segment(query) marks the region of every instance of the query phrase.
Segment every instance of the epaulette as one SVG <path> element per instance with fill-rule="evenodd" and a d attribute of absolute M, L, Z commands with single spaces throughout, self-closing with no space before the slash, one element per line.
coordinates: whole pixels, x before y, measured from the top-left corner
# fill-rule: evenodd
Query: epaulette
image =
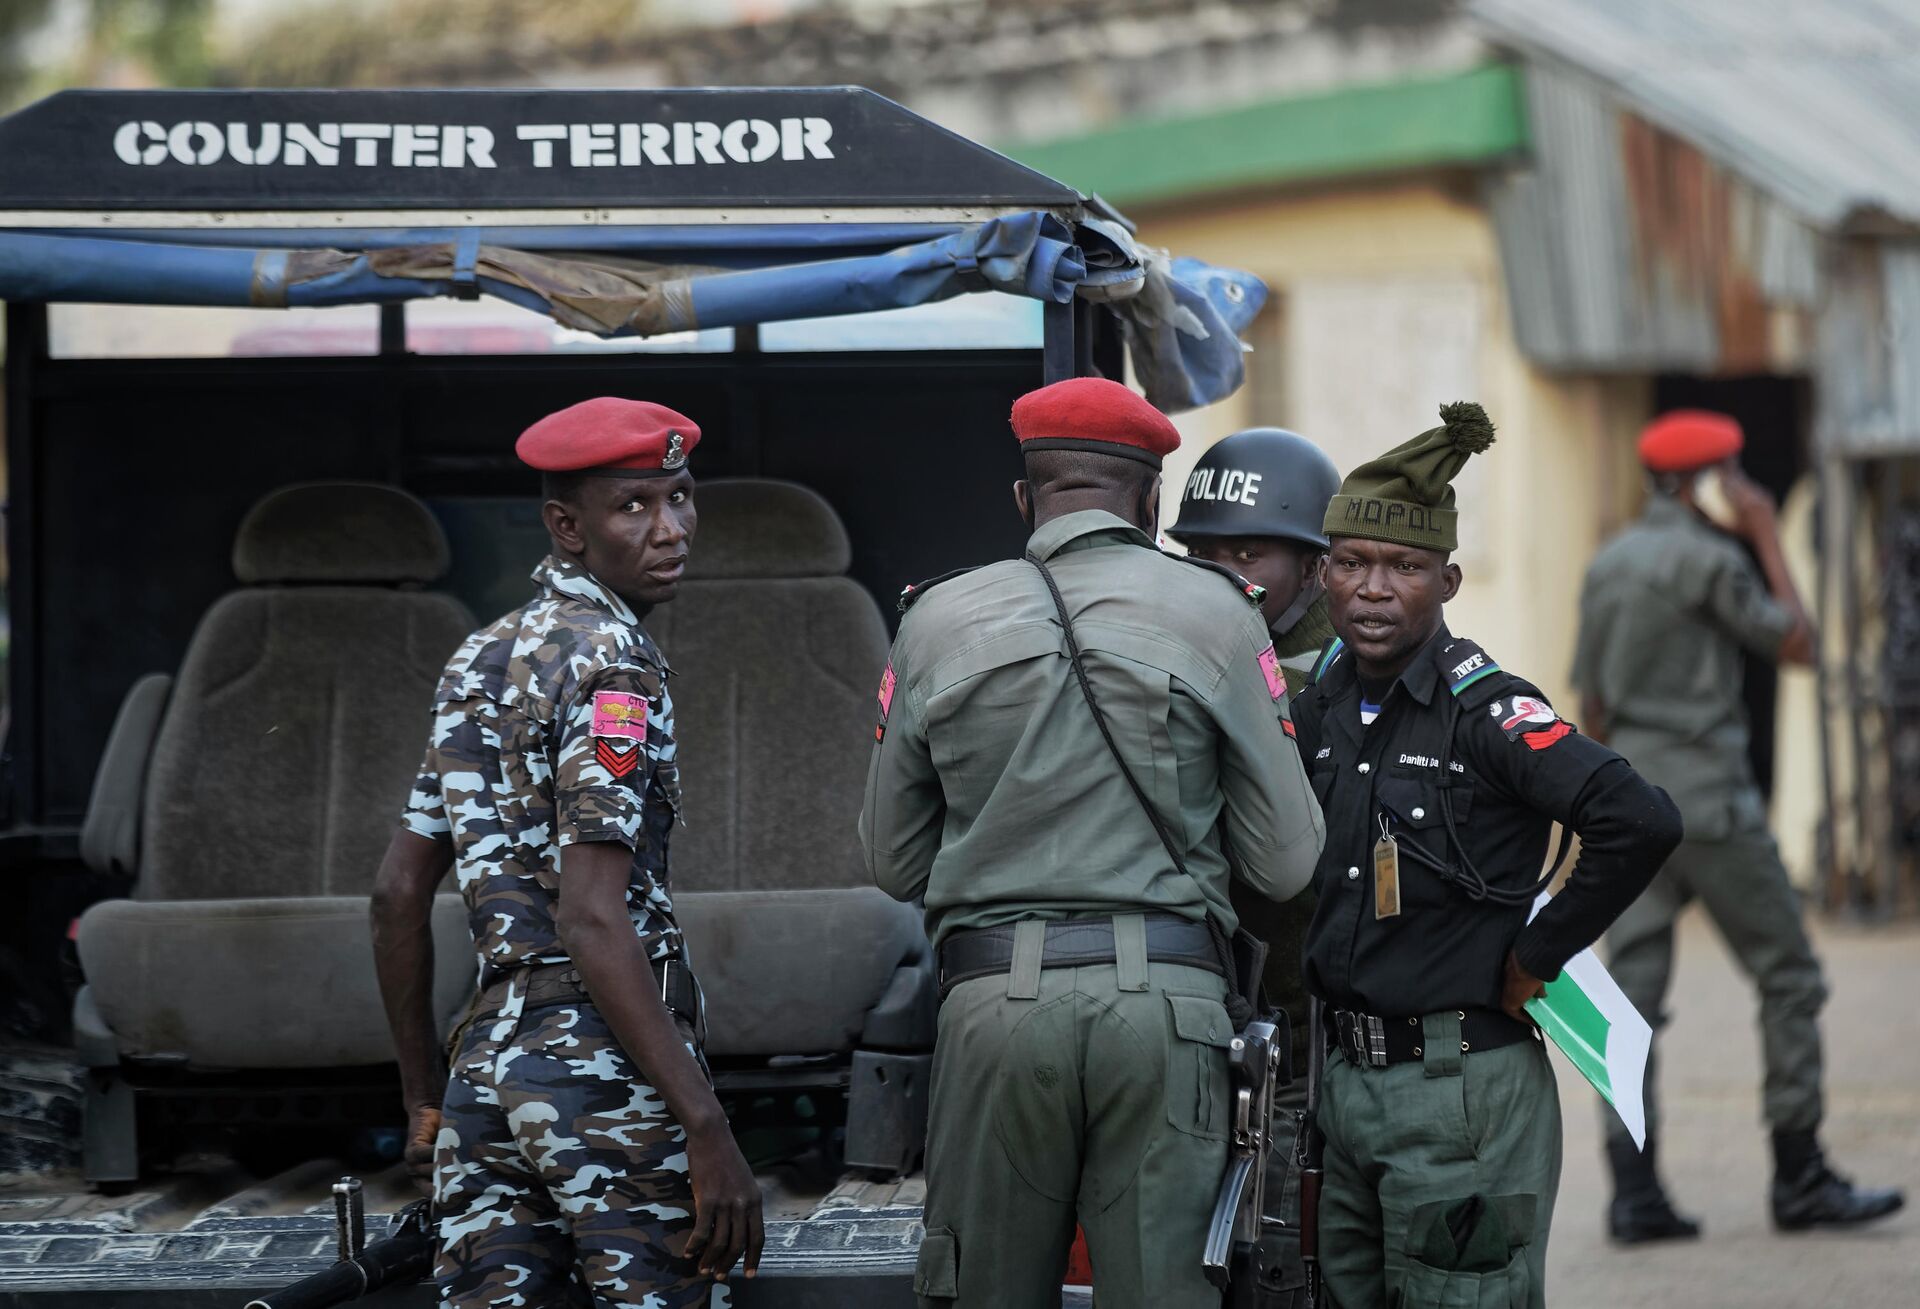
<path fill-rule="evenodd" d="M 1465 707 L 1475 707 L 1493 698 L 1509 679 L 1497 663 L 1475 642 L 1462 638 L 1453 638 L 1437 652 L 1436 657 L 1451 695 Z"/>
<path fill-rule="evenodd" d="M 903 615 L 929 590 L 949 580 L 977 570 L 981 565 L 976 565 L 956 569 L 929 579 L 909 585 L 903 588 L 898 597 L 898 612 Z"/>
<path fill-rule="evenodd" d="M 1167 556 L 1218 574 L 1228 579 L 1251 605 L 1257 609 L 1263 604 L 1267 594 L 1267 589 L 1249 581 L 1231 568 L 1187 554 L 1176 554 L 1170 551 L 1163 551 Z"/>
<path fill-rule="evenodd" d="M 1330 670 L 1340 657 L 1346 648 L 1341 638 L 1335 636 L 1328 641 L 1306 678 L 1306 685 L 1310 687 L 1318 684 Z"/>

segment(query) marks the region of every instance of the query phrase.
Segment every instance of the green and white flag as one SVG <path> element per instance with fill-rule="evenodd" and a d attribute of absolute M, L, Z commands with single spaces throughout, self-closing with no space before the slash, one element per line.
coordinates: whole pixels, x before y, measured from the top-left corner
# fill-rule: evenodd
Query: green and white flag
<path fill-rule="evenodd" d="M 1527 1011 L 1553 1043 L 1614 1108 L 1638 1147 L 1644 1149 L 1646 1132 L 1644 1076 L 1652 1035 L 1649 1024 L 1630 1002 L 1590 948 L 1571 958 L 1558 979 L 1546 985 L 1545 995 L 1528 1002 Z M 1550 897 L 1543 892 L 1533 907 L 1536 915 Z"/>

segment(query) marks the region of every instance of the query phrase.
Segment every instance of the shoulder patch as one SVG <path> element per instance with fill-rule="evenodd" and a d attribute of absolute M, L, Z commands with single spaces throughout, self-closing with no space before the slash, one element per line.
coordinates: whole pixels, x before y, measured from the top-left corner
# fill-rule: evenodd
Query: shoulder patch
<path fill-rule="evenodd" d="M 885 729 L 896 687 L 896 677 L 890 660 L 884 668 L 877 695 L 879 706 L 879 717 L 875 733 L 876 743 L 884 740 Z"/>
<path fill-rule="evenodd" d="M 1439 651 L 1438 660 L 1450 692 L 1456 698 L 1466 698 L 1477 701 L 1479 697 L 1468 694 L 1479 688 L 1491 689 L 1502 669 L 1481 647 L 1471 641 L 1455 637 Z"/>
<path fill-rule="evenodd" d="M 1167 557 L 1178 559 L 1186 563 L 1215 573 L 1229 580 L 1253 608 L 1257 609 L 1263 604 L 1267 594 L 1267 589 L 1251 582 L 1226 566 L 1185 554 L 1176 554 L 1170 551 L 1162 551 Z"/>
<path fill-rule="evenodd" d="M 1276 702 L 1284 701 L 1287 695 L 1286 684 L 1278 655 L 1273 644 L 1269 643 L 1257 658 L 1266 681 L 1270 696 Z"/>
<path fill-rule="evenodd" d="M 983 565 L 975 565 L 956 569 L 904 587 L 898 596 L 898 612 L 903 615 L 928 591 L 940 584 L 976 570 Z"/>
<path fill-rule="evenodd" d="M 635 772 L 642 755 L 642 745 L 646 739 L 649 705 L 644 697 L 626 692 L 600 691 L 593 695 L 591 735 L 594 740 L 596 762 L 616 781 L 624 779 Z"/>
<path fill-rule="evenodd" d="M 1313 666 L 1307 680 L 1309 686 L 1317 685 L 1336 663 L 1345 649 L 1344 642 L 1336 636 L 1330 639 Z"/>
<path fill-rule="evenodd" d="M 1494 700 L 1489 706 L 1490 716 L 1499 721 L 1502 731 L 1511 740 L 1525 733 L 1558 721 L 1558 715 L 1546 701 L 1532 696 L 1517 695 L 1507 699 Z"/>
<path fill-rule="evenodd" d="M 594 694 L 591 733 L 596 738 L 637 742 L 645 741 L 649 710 L 648 700 L 640 695 L 613 691 L 599 691 Z"/>
<path fill-rule="evenodd" d="M 1536 751 L 1544 750 L 1573 733 L 1574 727 L 1562 719 L 1544 699 L 1532 695 L 1518 694 L 1511 697 L 1493 700 L 1488 707 L 1490 715 L 1510 742 L 1519 742 Z"/>

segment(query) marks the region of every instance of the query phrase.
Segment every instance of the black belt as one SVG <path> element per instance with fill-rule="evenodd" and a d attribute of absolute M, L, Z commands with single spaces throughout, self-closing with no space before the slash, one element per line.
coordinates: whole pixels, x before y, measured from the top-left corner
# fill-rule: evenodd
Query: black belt
<path fill-rule="evenodd" d="M 576 965 L 569 962 L 534 964 L 526 969 L 525 982 L 525 1008 L 592 1000 Z M 682 960 L 671 958 L 651 962 L 651 967 L 661 986 L 661 998 L 669 1013 L 699 1031 L 702 999 L 697 980 Z M 511 974 L 503 971 L 489 981 Z"/>
<path fill-rule="evenodd" d="M 945 939 L 939 950 L 940 997 L 962 982 L 1010 972 L 1013 963 L 1015 924 L 957 932 Z M 1147 962 L 1197 967 L 1224 976 L 1223 966 L 1207 924 L 1169 914 L 1144 914 Z M 1117 962 L 1111 918 L 1054 920 L 1046 923 L 1041 964 L 1043 969 L 1111 964 Z"/>
<path fill-rule="evenodd" d="M 1360 1066 L 1382 1067 L 1424 1059 L 1424 1031 L 1421 1017 L 1388 1018 L 1335 1008 L 1329 1010 L 1334 1041 L 1350 1062 Z M 1501 1048 L 1535 1036 L 1536 1029 L 1497 1010 L 1476 1008 L 1458 1011 L 1462 1054 Z"/>

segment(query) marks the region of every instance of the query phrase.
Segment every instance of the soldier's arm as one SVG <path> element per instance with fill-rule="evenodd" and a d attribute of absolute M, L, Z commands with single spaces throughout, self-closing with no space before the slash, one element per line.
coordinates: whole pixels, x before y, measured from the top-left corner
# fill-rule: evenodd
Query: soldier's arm
<path fill-rule="evenodd" d="M 868 870 L 877 886 L 898 900 L 911 901 L 923 895 L 940 842 L 945 813 L 944 795 L 932 762 L 929 741 L 911 689 L 894 681 L 895 670 L 891 662 L 882 680 L 880 714 L 858 829 Z"/>
<path fill-rule="evenodd" d="M 395 1051 L 410 1128 L 403 1158 L 415 1184 L 429 1189 L 445 1079 L 432 1001 L 434 956 L 431 920 L 434 892 L 454 857 L 449 822 L 439 773 L 437 749 L 438 720 L 397 830 L 376 874 L 370 908 L 376 970 Z"/>
<path fill-rule="evenodd" d="M 1572 829 L 1580 839 L 1580 855 L 1563 888 L 1515 938 L 1512 960 L 1531 978 L 1551 982 L 1571 956 L 1594 943 L 1643 891 L 1683 837 L 1679 813 L 1664 791 L 1646 782 L 1617 753 L 1581 734 L 1547 710 L 1545 716 L 1504 729 L 1500 717 L 1470 711 L 1461 719 L 1459 744 L 1477 773 L 1536 811 Z M 1518 682 L 1518 691 L 1544 706 L 1545 701 L 1534 688 Z"/>
<path fill-rule="evenodd" d="M 744 1254 L 746 1276 L 755 1275 L 763 1241 L 761 1194 L 709 1083 L 662 1000 L 660 988 L 629 915 L 628 898 L 634 852 L 621 840 L 574 842 L 563 847 L 557 924 L 563 944 L 582 975 L 588 993 L 647 1085 L 657 1093 L 686 1134 L 688 1169 L 695 1199 L 695 1222 L 686 1253 L 698 1259 L 701 1273 L 723 1280 Z"/>
<path fill-rule="evenodd" d="M 1710 583 L 1706 604 L 1716 624 L 1742 645 L 1763 657 L 1790 664 L 1810 665 L 1814 657 L 1814 629 L 1799 602 L 1776 536 L 1761 537 L 1768 548 L 1755 550 L 1770 577 L 1765 588 L 1746 559 L 1729 555 Z"/>
<path fill-rule="evenodd" d="M 1236 651 L 1209 708 L 1221 732 L 1220 775 L 1227 842 L 1236 857 L 1235 872 L 1254 889 L 1274 900 L 1288 900 L 1309 884 L 1324 841 L 1323 819 L 1303 767 L 1283 686 L 1276 689 L 1261 661 L 1261 651 L 1272 649 L 1264 625 L 1250 614 L 1242 649 Z"/>
<path fill-rule="evenodd" d="M 429 1185 L 445 1080 L 439 1037 L 433 1009 L 434 947 L 431 925 L 434 892 L 452 861 L 452 845 L 446 835 L 426 835 L 404 828 L 394 834 L 374 881 L 370 912 L 377 976 L 394 1046 L 409 1123 L 405 1160 L 408 1172 L 418 1184 Z"/>
<path fill-rule="evenodd" d="M 579 970 L 588 994 L 643 1079 L 660 1097 L 687 1135 L 688 1168 L 695 1199 L 694 1227 L 686 1253 L 697 1258 L 703 1274 L 723 1279 L 745 1252 L 748 1276 L 756 1270 L 762 1240 L 760 1194 L 705 1074 L 664 1003 L 661 988 L 632 917 L 634 854 L 642 836 L 650 773 L 645 758 L 621 765 L 630 750 L 646 750 L 644 714 L 658 685 L 648 670 L 615 666 L 598 673 L 576 691 L 559 724 L 554 777 L 554 839 L 561 849 L 556 925 L 564 948 Z"/>
<path fill-rule="evenodd" d="M 1721 624 L 1745 645 L 1767 658 L 1808 667 L 1815 661 L 1816 633 L 1787 565 L 1779 533 L 1775 503 L 1769 491 L 1732 468 L 1722 482 L 1738 516 L 1740 533 L 1752 548 L 1765 580 L 1766 591 L 1761 593 L 1743 559 L 1719 574 L 1708 600 Z"/>

